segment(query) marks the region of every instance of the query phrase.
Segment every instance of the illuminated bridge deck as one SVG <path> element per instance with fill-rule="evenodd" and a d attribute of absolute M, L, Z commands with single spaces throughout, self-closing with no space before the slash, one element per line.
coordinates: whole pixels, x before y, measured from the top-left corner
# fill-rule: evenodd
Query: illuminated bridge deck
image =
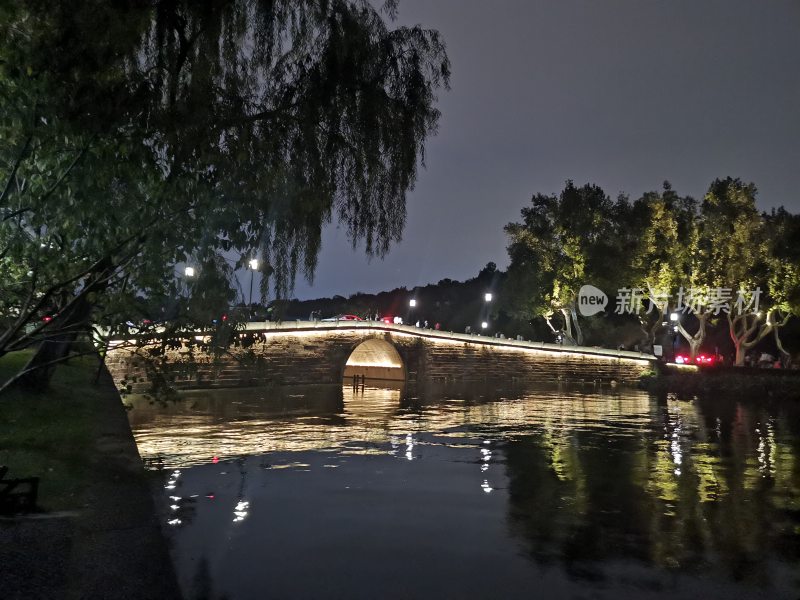
<path fill-rule="evenodd" d="M 165 353 L 163 379 L 180 389 L 253 386 L 273 384 L 332 383 L 351 377 L 408 381 L 437 380 L 484 380 L 555 381 L 565 380 L 635 382 L 655 368 L 655 357 L 639 353 L 591 347 L 577 347 L 434 330 L 370 321 L 341 321 L 335 322 L 286 321 L 282 322 L 250 322 L 239 334 L 239 340 L 223 352 L 211 353 L 205 343 L 212 339 L 205 334 L 187 332 Z M 110 349 L 107 362 L 116 381 L 135 391 L 146 391 L 153 380 L 153 371 L 147 357 L 157 348 L 139 347 L 119 343 Z"/>

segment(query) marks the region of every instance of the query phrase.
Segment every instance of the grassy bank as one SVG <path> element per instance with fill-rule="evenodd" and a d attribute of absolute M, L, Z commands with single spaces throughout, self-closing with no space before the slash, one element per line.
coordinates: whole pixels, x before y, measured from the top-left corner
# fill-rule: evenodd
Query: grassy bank
<path fill-rule="evenodd" d="M 13 390 L 0 395 L 0 464 L 9 466 L 9 477 L 40 477 L 39 506 L 45 510 L 67 510 L 79 508 L 82 504 L 81 493 L 91 475 L 88 471 L 89 460 L 93 445 L 91 437 L 94 423 L 93 405 L 99 401 L 102 392 L 93 385 L 97 362 L 95 358 L 86 357 L 73 360 L 57 369 L 50 391 L 38 394 Z M 19 370 L 29 357 L 29 353 L 19 352 L 0 357 L 0 381 L 4 381 Z"/>

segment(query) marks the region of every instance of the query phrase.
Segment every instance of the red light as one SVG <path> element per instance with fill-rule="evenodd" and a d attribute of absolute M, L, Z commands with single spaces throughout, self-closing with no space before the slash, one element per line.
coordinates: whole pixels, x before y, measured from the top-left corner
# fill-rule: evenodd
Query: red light
<path fill-rule="evenodd" d="M 212 457 L 212 462 L 213 464 L 217 464 L 219 462 L 219 458 L 217 456 L 213 456 L 215 457 Z"/>
<path fill-rule="evenodd" d="M 222 321 L 225 322 L 226 322 L 228 318 L 227 314 L 223 314 L 222 317 Z"/>
<path fill-rule="evenodd" d="M 206 498 L 209 499 L 213 500 L 215 497 L 216 496 L 212 493 L 206 495 Z"/>
<path fill-rule="evenodd" d="M 675 358 L 675 363 L 678 364 L 686 364 L 688 361 L 687 357 L 682 355 L 677 355 Z"/>
<path fill-rule="evenodd" d="M 53 317 L 48 315 L 47 315 L 42 318 L 42 320 L 43 322 L 48 323 L 53 320 Z"/>

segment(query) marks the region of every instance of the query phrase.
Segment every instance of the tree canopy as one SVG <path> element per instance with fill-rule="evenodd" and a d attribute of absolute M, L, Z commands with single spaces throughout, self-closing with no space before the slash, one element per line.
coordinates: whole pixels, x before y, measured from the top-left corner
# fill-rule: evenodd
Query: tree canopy
<path fill-rule="evenodd" d="M 736 352 L 736 364 L 743 364 L 745 351 L 773 332 L 777 347 L 785 354 L 778 332 L 791 316 L 800 314 L 800 262 L 797 249 L 798 217 L 781 208 L 769 214 L 757 210 L 755 185 L 731 177 L 713 180 L 701 202 L 680 195 L 666 182 L 660 192 L 648 192 L 631 204 L 624 196 L 612 202 L 599 187 L 588 184 L 578 188 L 569 180 L 559 196 L 534 195 L 531 205 L 522 209 L 522 222 L 506 225 L 510 263 L 504 289 L 506 306 L 518 317 L 544 316 L 554 333 L 563 333 L 550 323 L 554 313 L 563 314 L 565 339 L 581 344 L 582 331 L 575 305 L 580 286 L 591 283 L 606 291 L 612 300 L 604 313 L 635 317 L 642 328 L 641 348 L 654 344 L 671 311 L 685 316 L 670 324 L 687 340 L 693 358 L 706 338 L 708 326 L 726 325 Z"/>
<path fill-rule="evenodd" d="M 599 186 L 588 184 L 578 187 L 569 180 L 559 196 L 538 194 L 533 196 L 530 207 L 522 208 L 522 223 L 509 223 L 505 228 L 510 240 L 508 250 L 511 261 L 506 289 L 509 298 L 506 304 L 514 313 L 545 317 L 552 330 L 557 330 L 550 319 L 558 312 L 563 319 L 564 329 L 559 332 L 574 343 L 583 344 L 583 337 L 576 311 L 576 302 L 579 289 L 591 276 L 598 285 L 615 281 L 615 257 L 622 252 L 622 247 L 614 241 L 620 220 L 615 217 L 626 206 L 623 198 L 614 203 Z"/>
<path fill-rule="evenodd" d="M 384 254 L 401 235 L 405 219 L 405 193 L 414 186 L 426 138 L 437 130 L 436 90 L 448 84 L 450 66 L 439 33 L 419 27 L 389 27 L 385 18 L 397 9 L 394 1 L 387 2 L 382 13 L 365 0 L 229 0 L 221 2 L 43 2 L 0 2 L 0 94 L 4 106 L 0 129 L 0 353 L 85 327 L 88 321 L 116 323 L 138 296 L 176 295 L 183 284 L 176 277 L 175 266 L 188 261 L 200 269 L 219 270 L 221 255 L 235 270 L 256 255 L 262 260 L 262 294 L 286 295 L 298 272 L 313 278 L 324 223 L 337 219 L 354 244 L 363 243 L 368 254 Z"/>

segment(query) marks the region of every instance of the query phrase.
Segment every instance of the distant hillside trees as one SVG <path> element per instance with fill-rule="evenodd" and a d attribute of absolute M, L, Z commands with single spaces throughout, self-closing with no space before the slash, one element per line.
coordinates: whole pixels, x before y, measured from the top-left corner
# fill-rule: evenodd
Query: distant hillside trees
<path fill-rule="evenodd" d="M 498 331 L 498 314 L 494 304 L 485 302 L 485 293 L 493 293 L 496 298 L 506 275 L 498 270 L 494 263 L 488 263 L 475 277 L 462 282 L 444 278 L 436 284 L 428 284 L 410 289 L 403 287 L 374 294 L 356 293 L 347 298 L 340 296 L 307 300 L 275 301 L 275 311 L 287 319 L 308 319 L 313 312 L 323 318 L 346 314 L 353 314 L 365 319 L 399 316 L 407 323 L 414 324 L 418 321 L 423 325 L 426 320 L 431 328 L 439 323 L 441 328 L 453 331 L 464 331 L 468 326 L 477 332 L 482 320 L 491 321 L 491 332 Z M 412 298 L 416 300 L 416 307 L 411 307 L 409 302 Z"/>

